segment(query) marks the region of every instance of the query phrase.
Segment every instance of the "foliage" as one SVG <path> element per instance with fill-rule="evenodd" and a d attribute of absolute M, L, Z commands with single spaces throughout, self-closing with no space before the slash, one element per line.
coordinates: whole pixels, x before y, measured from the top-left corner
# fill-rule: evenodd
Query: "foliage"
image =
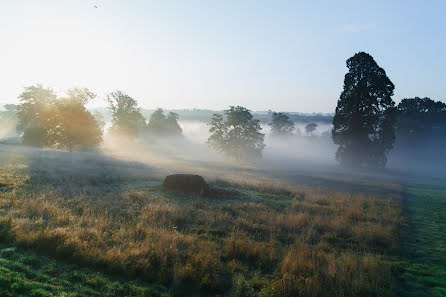
<path fill-rule="evenodd" d="M 107 95 L 107 100 L 109 104 L 109 108 L 112 113 L 112 125 L 111 129 L 110 129 L 112 133 L 124 136 L 131 138 L 137 137 L 140 130 L 146 128 L 146 120 L 142 114 L 140 109 L 137 104 L 137 101 L 131 97 L 118 90 Z"/>
<path fill-rule="evenodd" d="M 280 113 L 274 112 L 272 114 L 272 121 L 267 124 L 271 126 L 271 135 L 274 136 L 284 136 L 293 134 L 296 129 L 295 128 L 294 122 L 290 120 L 288 116 L 286 114 L 279 112 Z"/>
<path fill-rule="evenodd" d="M 34 86 L 26 87 L 24 91 L 19 97 L 21 103 L 17 107 L 17 113 L 19 120 L 18 131 L 23 132 L 23 143 L 27 145 L 38 146 L 46 146 L 72 149 L 76 147 L 85 149 L 97 146 L 102 140 L 102 132 L 96 120 L 86 108 L 85 104 L 96 96 L 86 88 L 76 88 L 68 90 L 68 97 L 58 99 L 54 92 L 50 89 L 46 89 L 39 85 Z"/>
<path fill-rule="evenodd" d="M 0 118 L 3 119 L 11 119 L 16 117 L 17 115 L 17 107 L 19 106 L 12 104 L 6 104 L 3 106 L 4 110 L 2 111 L 0 111 Z"/>
<path fill-rule="evenodd" d="M 211 127 L 209 131 L 211 134 L 207 142 L 215 150 L 235 159 L 247 159 L 261 157 L 262 150 L 265 146 L 264 141 L 264 134 L 261 133 L 261 128 L 258 120 L 253 119 L 251 112 L 246 108 L 239 106 L 235 107 L 231 105 L 229 109 L 224 111 L 224 116 L 221 114 L 214 114 L 210 124 Z"/>
<path fill-rule="evenodd" d="M 104 115 L 100 112 L 100 111 L 96 110 L 92 113 L 96 121 L 101 129 L 103 130 L 105 127 L 106 123 Z"/>
<path fill-rule="evenodd" d="M 82 149 L 86 149 L 98 146 L 102 141 L 102 131 L 95 117 L 86 109 L 85 104 L 96 96 L 87 89 L 73 89 L 68 91 L 68 97 L 59 99 L 54 102 L 54 112 L 49 119 L 49 123 L 48 144 L 53 147 L 67 147 L 70 151 L 77 146 Z"/>
<path fill-rule="evenodd" d="M 44 146 L 48 145 L 48 135 L 50 127 L 49 120 L 52 116 L 54 112 L 54 102 L 56 101 L 57 97 L 53 90 L 44 88 L 39 83 L 35 86 L 24 87 L 26 88 L 19 97 L 20 103 L 17 107 L 17 112 L 19 120 L 19 123 L 17 127 L 18 133 L 23 132 L 23 141 L 25 145 L 40 146 Z"/>
<path fill-rule="evenodd" d="M 394 85 L 387 76 L 384 70 L 378 66 L 373 57 L 366 53 L 359 52 L 346 61 L 349 72 L 345 75 L 344 88 L 337 105 L 333 122 L 332 137 L 335 144 L 339 145 L 335 158 L 344 165 L 359 167 L 363 166 L 376 167 L 384 167 L 387 161 L 386 154 L 392 149 L 395 138 L 393 125 L 395 120 L 395 104 L 391 97 L 394 90 Z"/>
<path fill-rule="evenodd" d="M 154 112 L 153 112 L 149 120 L 147 127 L 147 129 L 150 133 L 168 135 L 179 135 L 183 132 L 178 122 L 179 117 L 177 113 L 172 112 L 168 112 L 167 117 L 164 113 L 163 109 L 159 108 Z"/>
<path fill-rule="evenodd" d="M 317 126 L 317 124 L 315 123 L 310 123 L 305 126 L 305 130 L 307 134 L 311 134 L 316 130 Z"/>
<path fill-rule="evenodd" d="M 439 134 L 446 137 L 446 104 L 439 101 L 435 102 L 429 98 L 424 98 L 414 97 L 416 98 L 403 99 L 398 105 L 398 116 L 396 128 L 398 137 L 402 138 L 405 141 L 410 141 L 411 144 L 422 143 L 425 138 L 430 137 L 434 134 L 440 139 L 441 137 Z"/>

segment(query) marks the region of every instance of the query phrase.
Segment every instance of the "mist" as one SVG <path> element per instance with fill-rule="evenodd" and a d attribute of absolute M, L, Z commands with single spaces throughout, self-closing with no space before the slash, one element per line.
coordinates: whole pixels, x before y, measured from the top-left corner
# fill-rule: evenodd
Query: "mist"
<path fill-rule="evenodd" d="M 180 137 L 156 137 L 148 135 L 139 137 L 136 141 L 126 141 L 121 138 L 114 137 L 105 131 L 104 141 L 101 147 L 101 152 L 107 156 L 126 161 L 139 162 L 150 166 L 155 169 L 159 178 L 171 173 L 190 173 L 203 175 L 207 180 L 224 179 L 248 179 L 271 178 L 282 179 L 292 171 L 294 176 L 288 177 L 295 183 L 300 181 L 296 174 L 318 173 L 338 171 L 334 157 L 336 149 L 327 133 L 332 126 L 321 123 L 312 135 L 305 135 L 301 133 L 284 138 L 275 138 L 270 136 L 270 126 L 262 124 L 262 131 L 265 135 L 265 148 L 261 159 L 249 160 L 234 160 L 217 153 L 208 146 L 206 142 L 209 136 L 209 125 L 202 121 L 180 121 L 179 123 L 183 131 Z M 305 123 L 296 123 L 297 127 L 304 130 Z"/>

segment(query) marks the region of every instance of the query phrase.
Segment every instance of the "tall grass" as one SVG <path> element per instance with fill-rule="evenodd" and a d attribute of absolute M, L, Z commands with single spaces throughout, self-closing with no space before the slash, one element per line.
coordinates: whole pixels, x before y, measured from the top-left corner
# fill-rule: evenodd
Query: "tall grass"
<path fill-rule="evenodd" d="M 70 171 L 55 177 L 51 170 L 32 172 L 33 168 L 17 165 L 1 168 L 0 183 L 8 184 L 8 190 L 0 194 L 0 239 L 4 242 L 36 250 L 64 260 L 126 276 L 139 278 L 171 287 L 177 294 L 210 293 L 240 296 L 370 296 L 390 294 L 392 287 L 390 269 L 385 257 L 398 247 L 398 226 L 401 222 L 400 200 L 397 194 L 391 197 L 379 197 L 364 193 L 358 194 L 319 191 L 258 180 L 233 180 L 219 181 L 211 185 L 214 190 L 213 196 L 208 198 L 181 196 L 162 192 L 160 187 L 148 182 L 147 176 L 127 176 L 120 174 L 95 175 L 93 184 Z"/>

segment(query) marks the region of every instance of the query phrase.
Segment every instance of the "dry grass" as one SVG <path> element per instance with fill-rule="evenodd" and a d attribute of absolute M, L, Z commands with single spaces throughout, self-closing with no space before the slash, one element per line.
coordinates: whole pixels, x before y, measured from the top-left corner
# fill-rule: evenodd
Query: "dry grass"
<path fill-rule="evenodd" d="M 42 167 L 20 158 L 9 162 L 0 175 L 0 183 L 8 184 L 8 189 L 0 195 L 0 236 L 3 240 L 84 265 L 167 285 L 186 295 L 190 292 L 210 292 L 238 296 L 366 296 L 385 295 L 391 291 L 392 280 L 389 266 L 384 258 L 398 246 L 398 226 L 401 222 L 399 195 L 380 197 L 366 193 L 358 194 L 315 191 L 307 188 L 285 185 L 259 180 L 219 181 L 213 184 L 214 198 L 182 197 L 164 193 L 145 175 L 126 175 L 116 166 L 117 173 L 97 174 L 87 170 L 94 183 L 82 177 L 83 170 L 60 170 L 60 160 L 45 159 L 45 173 Z M 60 173 L 56 176 L 50 173 L 53 166 Z M 77 167 L 90 166 L 75 163 Z"/>

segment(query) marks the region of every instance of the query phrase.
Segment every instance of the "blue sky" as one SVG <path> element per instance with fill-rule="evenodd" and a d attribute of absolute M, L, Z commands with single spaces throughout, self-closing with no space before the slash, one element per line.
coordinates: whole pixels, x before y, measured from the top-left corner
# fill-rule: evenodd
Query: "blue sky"
<path fill-rule="evenodd" d="M 333 112 L 343 84 L 343 78 L 346 72 L 345 60 L 358 51 L 365 51 L 371 54 L 396 85 L 394 100 L 398 102 L 405 97 L 427 96 L 437 100 L 446 101 L 446 17 L 446 1 L 268 1 L 256 0 L 234 1 L 199 1 L 73 0 L 33 1 L 0 1 L 0 102 L 13 102 L 24 86 L 40 82 L 60 92 L 72 86 L 86 86 L 102 97 L 107 92 L 120 89 L 137 99 L 143 107 L 224 109 L 229 105 L 242 105 L 254 110 L 267 110 L 311 112 Z M 101 105 L 102 101 L 98 99 L 94 104 Z"/>

